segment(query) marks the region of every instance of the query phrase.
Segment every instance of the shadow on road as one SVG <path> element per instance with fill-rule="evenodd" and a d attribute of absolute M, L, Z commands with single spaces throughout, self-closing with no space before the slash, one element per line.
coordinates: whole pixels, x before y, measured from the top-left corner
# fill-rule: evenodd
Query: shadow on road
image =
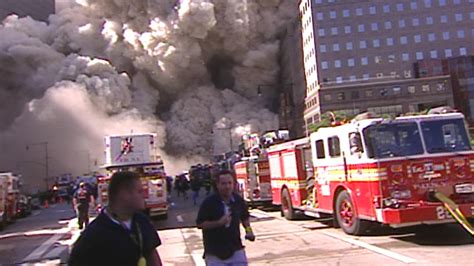
<path fill-rule="evenodd" d="M 474 244 L 474 237 L 470 236 L 460 225 L 454 224 L 449 225 L 423 226 L 414 227 L 414 233 L 409 235 L 401 236 L 393 236 L 392 238 L 402 241 L 413 243 L 418 245 L 431 246 L 451 246 L 466 245 L 470 245 Z"/>

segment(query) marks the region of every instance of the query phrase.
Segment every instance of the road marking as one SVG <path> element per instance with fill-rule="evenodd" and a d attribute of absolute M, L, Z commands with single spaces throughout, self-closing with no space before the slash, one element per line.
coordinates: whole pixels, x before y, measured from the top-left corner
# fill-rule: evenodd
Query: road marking
<path fill-rule="evenodd" d="M 371 251 L 402 262 L 405 263 L 414 263 L 418 261 L 414 259 L 392 251 L 378 247 L 374 245 L 358 240 L 352 238 L 340 236 L 336 234 L 327 232 L 324 232 L 325 235 L 335 238 L 354 245 L 367 249 Z"/>
<path fill-rule="evenodd" d="M 62 234 L 56 234 L 50 238 L 37 248 L 24 259 L 23 261 L 26 262 L 40 259 L 43 254 L 62 237 Z"/>
<path fill-rule="evenodd" d="M 184 221 L 184 220 L 181 215 L 179 215 L 177 216 L 177 220 L 179 223 L 183 223 Z"/>

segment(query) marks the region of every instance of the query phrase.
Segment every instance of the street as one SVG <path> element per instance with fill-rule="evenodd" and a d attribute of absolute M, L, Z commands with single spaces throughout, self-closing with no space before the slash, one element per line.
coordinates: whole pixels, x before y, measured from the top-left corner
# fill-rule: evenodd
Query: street
<path fill-rule="evenodd" d="M 311 219 L 302 219 L 295 221 L 288 221 L 280 217 L 280 211 L 264 211 L 257 209 L 251 209 L 252 223 L 257 238 L 255 242 L 245 242 L 247 255 L 251 265 L 370 265 L 382 262 L 386 265 L 469 265 L 474 258 L 474 239 L 464 232 L 460 226 L 454 224 L 429 228 L 417 228 L 401 229 L 377 228 L 362 237 L 352 237 L 331 226 L 331 222 L 317 222 Z M 24 263 L 44 262 L 36 265 L 56 265 L 67 262 L 68 248 L 79 235 L 70 205 L 58 204 L 49 208 L 36 211 L 30 216 L 19 220 L 0 233 L 0 265 L 16 265 Z M 191 198 L 186 199 L 179 198 L 173 192 L 168 219 L 153 219 L 154 223 L 163 243 L 159 249 L 164 265 L 204 265 L 201 231 L 194 227 L 198 206 L 193 206 Z M 201 192 L 200 201 L 205 197 Z"/>

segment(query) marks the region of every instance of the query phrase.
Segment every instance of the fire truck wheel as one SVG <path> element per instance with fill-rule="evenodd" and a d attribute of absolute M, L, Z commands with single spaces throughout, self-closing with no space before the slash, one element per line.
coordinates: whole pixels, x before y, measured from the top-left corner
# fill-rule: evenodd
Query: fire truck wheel
<path fill-rule="evenodd" d="M 281 211 L 284 217 L 288 220 L 294 220 L 295 218 L 295 213 L 293 208 L 291 199 L 289 191 L 285 188 L 286 189 L 283 189 L 281 198 L 282 200 L 281 207 Z"/>
<path fill-rule="evenodd" d="M 343 191 L 337 196 L 336 207 L 336 216 L 338 224 L 342 228 L 344 232 L 350 235 L 361 235 L 366 231 L 368 223 L 359 219 L 349 194 L 347 191 Z"/>

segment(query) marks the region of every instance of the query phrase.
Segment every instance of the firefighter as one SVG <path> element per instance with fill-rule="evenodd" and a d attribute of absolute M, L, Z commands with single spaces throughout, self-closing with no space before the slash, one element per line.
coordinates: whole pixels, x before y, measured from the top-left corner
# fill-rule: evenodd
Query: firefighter
<path fill-rule="evenodd" d="M 94 202 L 94 198 L 87 188 L 86 184 L 82 181 L 79 186 L 79 188 L 75 193 L 73 199 L 73 205 L 76 211 L 77 216 L 78 220 L 79 229 L 83 230 L 83 228 L 88 226 L 89 222 L 89 208 L 91 201 L 92 203 Z"/>

